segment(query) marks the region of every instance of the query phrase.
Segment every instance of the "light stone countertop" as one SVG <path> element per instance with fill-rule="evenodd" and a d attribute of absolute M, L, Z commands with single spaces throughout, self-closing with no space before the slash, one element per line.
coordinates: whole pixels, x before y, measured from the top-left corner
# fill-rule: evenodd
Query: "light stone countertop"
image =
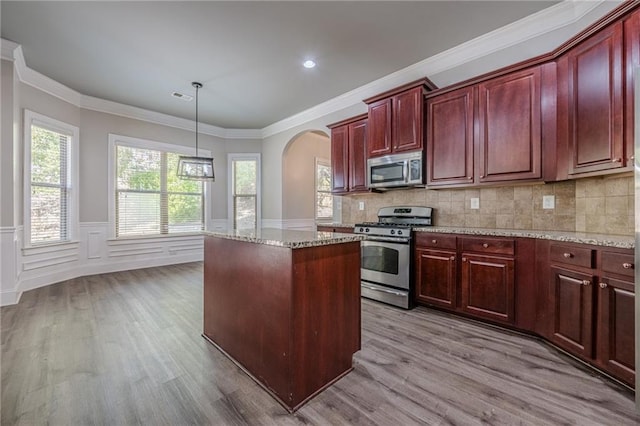
<path fill-rule="evenodd" d="M 323 232 L 279 229 L 273 228 L 262 228 L 257 230 L 234 230 L 218 232 L 214 231 L 203 232 L 203 235 L 232 240 L 248 242 L 282 247 L 294 249 L 345 243 L 364 240 L 366 238 L 361 235 Z"/>
<path fill-rule="evenodd" d="M 562 231 L 523 230 L 515 229 L 501 229 L 437 226 L 430 227 L 414 227 L 412 231 L 421 232 L 446 233 L 468 235 L 529 238 L 540 239 L 545 239 L 555 241 L 588 244 L 599 246 L 629 249 L 635 249 L 635 236 L 628 236 Z M 341 223 L 332 222 L 334 223 L 319 223 L 318 226 L 328 226 L 338 228 L 353 228 L 355 224 Z"/>
<path fill-rule="evenodd" d="M 472 228 L 460 227 L 450 227 L 435 226 L 431 227 L 416 227 L 412 229 L 417 232 L 448 233 L 457 234 L 487 236 L 512 237 L 543 239 L 555 241 L 588 244 L 600 246 L 630 249 L 635 249 L 635 237 L 614 235 L 560 231 L 545 231 L 505 229 Z"/>

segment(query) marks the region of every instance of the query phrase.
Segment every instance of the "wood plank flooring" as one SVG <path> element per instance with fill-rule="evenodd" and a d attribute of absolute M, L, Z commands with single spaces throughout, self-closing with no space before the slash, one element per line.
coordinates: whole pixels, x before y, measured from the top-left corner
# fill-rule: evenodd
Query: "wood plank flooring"
<path fill-rule="evenodd" d="M 202 263 L 193 263 L 78 278 L 24 293 L 20 304 L 1 308 L 1 425 L 172 425 L 195 424 L 228 425 L 488 425 L 640 425 L 640 415 L 634 411 L 632 395 L 538 341 L 422 308 L 404 311 L 366 300 L 362 302 L 362 350 L 355 355 L 354 370 L 291 416 L 246 375 L 202 337 Z"/>

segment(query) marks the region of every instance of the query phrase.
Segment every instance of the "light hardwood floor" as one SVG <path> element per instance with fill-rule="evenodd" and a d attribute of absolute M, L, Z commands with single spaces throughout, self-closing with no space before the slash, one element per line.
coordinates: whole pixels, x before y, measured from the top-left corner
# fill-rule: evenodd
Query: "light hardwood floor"
<path fill-rule="evenodd" d="M 212 424 L 217 425 L 335 425 L 350 424 L 373 425 L 468 425 L 479 424 L 506 425 L 631 425 L 640 423 L 640 415 L 635 412 L 631 394 L 583 368 L 555 350 L 535 340 L 421 308 L 405 311 L 362 300 L 362 350 L 354 356 L 354 370 L 291 416 L 245 374 L 202 338 L 202 263 L 188 264 L 82 277 L 24 293 L 19 304 L 1 309 L 1 425 L 136 425 Z"/>

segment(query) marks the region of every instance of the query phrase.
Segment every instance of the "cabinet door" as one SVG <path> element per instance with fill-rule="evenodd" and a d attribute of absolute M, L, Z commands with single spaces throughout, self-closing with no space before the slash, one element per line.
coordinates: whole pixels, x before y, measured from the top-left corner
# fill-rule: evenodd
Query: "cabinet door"
<path fill-rule="evenodd" d="M 462 253 L 462 277 L 461 281 L 462 299 L 461 303 L 464 311 L 479 317 L 512 324 L 514 320 L 514 259 Z"/>
<path fill-rule="evenodd" d="M 392 151 L 397 152 L 414 151 L 422 149 L 423 145 L 423 92 L 421 86 L 399 94 L 393 97 L 392 110 Z"/>
<path fill-rule="evenodd" d="M 594 279 L 592 275 L 553 267 L 551 271 L 551 299 L 553 311 L 552 326 L 550 337 L 554 343 L 576 355 L 586 358 L 592 358 L 592 337 L 593 333 L 592 314 Z"/>
<path fill-rule="evenodd" d="M 332 192 L 337 193 L 343 193 L 348 191 L 348 131 L 347 126 L 340 126 L 331 130 L 331 154 L 332 176 Z"/>
<path fill-rule="evenodd" d="M 627 167 L 632 169 L 634 154 L 634 123 L 635 117 L 634 112 L 635 90 L 635 83 L 634 70 L 640 66 L 640 9 L 637 9 L 624 23 L 625 44 L 626 88 L 626 103 L 625 108 L 626 114 L 625 133 L 626 137 L 625 158 Z"/>
<path fill-rule="evenodd" d="M 417 249 L 416 252 L 415 288 L 417 301 L 454 310 L 456 306 L 456 255 L 455 251 L 439 251 L 433 250 Z"/>
<path fill-rule="evenodd" d="M 427 100 L 427 155 L 427 185 L 431 186 L 473 183 L 473 128 L 474 124 L 473 103 L 473 87 L 468 87 L 436 97 Z"/>
<path fill-rule="evenodd" d="M 565 76 L 568 93 L 569 150 L 570 156 L 569 173 L 573 174 L 614 169 L 623 167 L 623 90 L 622 23 L 618 22 L 596 34 L 567 53 L 567 70 Z"/>
<path fill-rule="evenodd" d="M 635 383 L 635 353 L 634 286 L 633 282 L 619 280 L 605 276 L 600 281 L 598 297 L 597 352 L 598 363 L 610 373 L 633 387 Z"/>
<path fill-rule="evenodd" d="M 540 88 L 541 82 L 540 67 L 536 67 L 480 83 L 478 89 L 479 107 L 478 111 L 479 127 L 479 182 L 491 182 L 527 179 L 537 179 L 541 177 L 541 95 Z"/>
<path fill-rule="evenodd" d="M 366 181 L 366 146 L 367 120 L 365 119 L 348 125 L 348 144 L 349 148 L 348 152 L 349 164 L 349 191 L 363 191 L 367 190 Z"/>
<path fill-rule="evenodd" d="M 368 158 L 389 154 L 392 150 L 391 142 L 392 134 L 391 130 L 392 110 L 392 98 L 386 98 L 369 105 L 368 110 L 368 117 L 367 146 Z"/>

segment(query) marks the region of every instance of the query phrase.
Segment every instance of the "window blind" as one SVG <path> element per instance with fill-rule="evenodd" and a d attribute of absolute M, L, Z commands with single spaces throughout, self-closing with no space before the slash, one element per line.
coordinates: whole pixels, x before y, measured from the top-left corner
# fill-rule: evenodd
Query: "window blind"
<path fill-rule="evenodd" d="M 70 181 L 69 167 L 70 161 L 70 136 L 35 125 L 31 125 L 30 170 L 30 185 L 31 189 L 30 200 L 31 209 L 30 214 L 30 244 L 39 244 L 65 241 L 69 239 L 69 203 Z"/>
<path fill-rule="evenodd" d="M 317 161 L 316 164 L 316 218 L 331 218 L 333 215 L 333 197 L 331 191 L 331 167 L 323 162 Z"/>
<path fill-rule="evenodd" d="M 176 175 L 179 154 L 175 153 L 116 144 L 116 201 L 116 236 L 161 235 L 165 234 L 198 232 L 204 230 L 204 187 L 201 181 L 179 180 Z"/>

